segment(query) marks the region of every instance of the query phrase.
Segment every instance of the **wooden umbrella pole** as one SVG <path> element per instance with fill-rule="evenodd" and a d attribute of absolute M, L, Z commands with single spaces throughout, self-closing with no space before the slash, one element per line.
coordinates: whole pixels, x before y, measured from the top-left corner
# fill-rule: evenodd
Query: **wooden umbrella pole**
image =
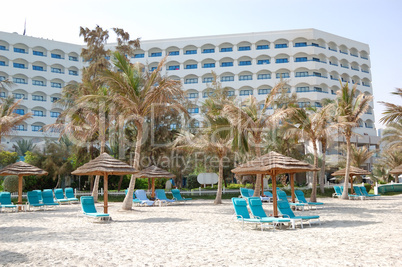
<path fill-rule="evenodd" d="M 266 175 L 261 175 L 261 196 L 265 196 L 264 193 L 264 185 L 263 180 L 264 182 L 264 176 Z"/>
<path fill-rule="evenodd" d="M 350 175 L 351 190 L 351 194 L 354 194 L 353 183 L 353 177 L 354 176 Z"/>
<path fill-rule="evenodd" d="M 22 205 L 22 196 L 23 180 L 23 175 L 18 175 L 18 204 Z M 21 210 L 21 206 L 20 205 L 18 209 Z"/>
<path fill-rule="evenodd" d="M 273 213 L 274 217 L 278 217 L 277 202 L 277 198 L 276 181 L 276 173 L 274 170 L 271 175 L 272 179 L 272 186 L 273 202 Z"/>
<path fill-rule="evenodd" d="M 291 173 L 293 174 L 290 174 L 291 191 L 291 199 L 294 204 L 295 202 L 295 194 L 294 190 L 295 191 L 294 187 L 295 173 Z"/>
<path fill-rule="evenodd" d="M 106 173 L 104 173 L 104 213 L 108 214 L 108 174 Z"/>
<path fill-rule="evenodd" d="M 155 196 L 155 178 L 152 178 L 152 190 L 151 197 L 154 198 Z"/>

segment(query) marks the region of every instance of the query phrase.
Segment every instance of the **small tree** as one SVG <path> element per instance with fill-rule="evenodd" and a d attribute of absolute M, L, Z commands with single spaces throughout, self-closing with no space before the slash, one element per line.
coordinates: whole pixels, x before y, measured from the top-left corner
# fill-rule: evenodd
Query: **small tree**
<path fill-rule="evenodd" d="M 3 185 L 4 191 L 11 192 L 18 192 L 19 180 L 18 176 L 14 175 L 9 175 L 11 176 L 6 176 L 3 182 Z M 24 178 L 22 180 L 23 182 L 23 186 L 22 186 L 24 189 L 25 183 Z"/>

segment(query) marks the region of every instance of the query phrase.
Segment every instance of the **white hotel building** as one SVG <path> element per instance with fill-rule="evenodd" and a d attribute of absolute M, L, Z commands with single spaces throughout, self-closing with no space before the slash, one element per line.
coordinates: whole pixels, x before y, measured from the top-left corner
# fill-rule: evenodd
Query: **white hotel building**
<path fill-rule="evenodd" d="M 200 102 L 208 96 L 207 87 L 212 80 L 211 70 L 215 72 L 224 86 L 229 87 L 232 94 L 242 99 L 252 94 L 262 102 L 268 92 L 279 82 L 281 77 L 286 80 L 289 86 L 289 92 L 297 92 L 299 106 L 311 105 L 319 107 L 322 99 L 327 98 L 334 99 L 336 91 L 340 89 L 340 82 L 356 83 L 359 91 L 372 96 L 369 48 L 366 44 L 314 29 L 294 30 L 253 33 L 141 41 L 141 49 L 137 49 L 131 61 L 144 64 L 149 70 L 153 70 L 164 56 L 168 56 L 164 72 L 173 79 L 181 80 L 188 97 L 195 104 L 189 111 L 197 119 L 200 115 Z M 43 39 L 24 36 L 13 33 L 0 32 L 0 79 L 9 79 L 17 85 L 13 88 L 0 91 L 1 98 L 13 93 L 16 98 L 24 98 L 19 112 L 33 112 L 35 117 L 19 128 L 13 136 L 3 138 L 2 143 L 11 143 L 20 138 L 30 138 L 37 142 L 47 133 L 37 132 L 38 127 L 53 122 L 59 111 L 52 108 L 52 100 L 60 96 L 61 87 L 70 82 L 80 82 L 82 61 L 79 56 L 82 46 Z M 356 132 L 361 135 L 353 140 L 357 143 L 362 144 L 378 145 L 379 139 L 376 134 L 374 123 L 373 102 L 371 107 L 363 117 Z"/>

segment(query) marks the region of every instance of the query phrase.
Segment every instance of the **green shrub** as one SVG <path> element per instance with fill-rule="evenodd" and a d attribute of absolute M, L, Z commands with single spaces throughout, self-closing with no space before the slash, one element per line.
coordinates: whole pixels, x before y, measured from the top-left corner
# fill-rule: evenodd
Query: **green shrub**
<path fill-rule="evenodd" d="M 197 179 L 197 175 L 192 174 L 187 177 L 187 186 L 190 190 L 191 189 L 197 188 L 201 186 L 198 182 Z"/>
<path fill-rule="evenodd" d="M 365 187 L 367 192 L 371 192 L 370 191 L 372 187 L 372 185 L 367 183 L 365 183 L 364 186 Z"/>
<path fill-rule="evenodd" d="M 18 180 L 19 180 L 18 176 L 12 175 L 10 176 L 6 176 L 3 182 L 4 191 L 11 192 L 18 192 L 18 184 L 19 186 Z M 24 189 L 25 184 L 24 177 L 22 180 L 22 186 Z"/>
<path fill-rule="evenodd" d="M 135 189 L 148 189 L 148 178 L 137 178 L 135 182 Z"/>

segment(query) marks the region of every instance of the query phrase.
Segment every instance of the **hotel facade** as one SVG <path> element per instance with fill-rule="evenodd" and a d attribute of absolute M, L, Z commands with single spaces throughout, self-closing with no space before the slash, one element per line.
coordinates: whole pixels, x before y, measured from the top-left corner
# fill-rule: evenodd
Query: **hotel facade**
<path fill-rule="evenodd" d="M 188 112 L 195 118 L 201 121 L 200 103 L 211 94 L 207 87 L 212 81 L 211 71 L 215 72 L 224 86 L 229 88 L 229 93 L 241 99 L 254 95 L 261 104 L 272 88 L 282 79 L 288 83 L 288 93 L 297 93 L 298 105 L 302 107 L 310 105 L 320 107 L 320 101 L 325 98 L 334 99 L 340 87 L 340 81 L 357 85 L 358 92 L 373 95 L 371 80 L 369 45 L 314 29 L 295 30 L 211 36 L 141 41 L 141 49 L 137 49 L 131 61 L 141 63 L 152 72 L 164 57 L 168 56 L 163 72 L 173 79 L 181 81 L 188 98 L 193 103 Z M 57 138 L 57 134 L 40 132 L 39 127 L 54 122 L 60 111 L 53 106 L 51 102 L 60 97 L 61 88 L 70 82 L 80 82 L 83 62 L 79 55 L 83 46 L 9 33 L 0 32 L 0 79 L 8 79 L 16 84 L 11 88 L 1 89 L 0 97 L 5 97 L 11 94 L 16 98 L 24 98 L 17 112 L 21 113 L 32 112 L 34 116 L 26 125 L 19 126 L 13 135 L 2 139 L 2 145 L 9 147 L 18 139 L 33 139 L 35 143 L 42 141 L 44 137 Z M 374 124 L 373 102 L 363 116 L 355 132 L 360 135 L 353 140 L 359 145 L 378 146 L 379 141 Z"/>

